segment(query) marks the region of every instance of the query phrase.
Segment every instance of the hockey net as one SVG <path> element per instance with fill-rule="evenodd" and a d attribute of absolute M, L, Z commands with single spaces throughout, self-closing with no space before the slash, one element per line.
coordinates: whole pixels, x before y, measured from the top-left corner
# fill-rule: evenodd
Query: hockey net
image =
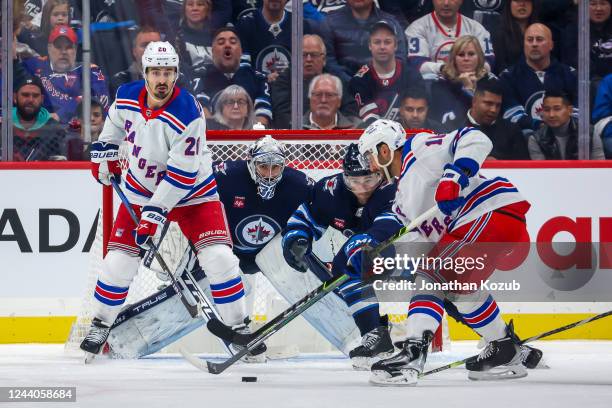
<path fill-rule="evenodd" d="M 288 158 L 288 166 L 304 171 L 315 180 L 342 171 L 342 158 L 348 145 L 358 139 L 361 130 L 307 131 L 275 130 L 265 131 L 207 131 L 207 146 L 212 151 L 213 161 L 220 161 L 246 159 L 249 147 L 255 139 L 269 134 L 284 143 Z M 113 194 L 111 188 L 105 188 L 98 224 L 98 230 L 91 254 L 91 264 L 87 282 L 87 287 L 77 319 L 72 328 L 66 346 L 67 350 L 75 350 L 86 334 L 91 322 L 93 307 L 93 293 L 110 233 L 118 199 L 113 203 Z M 263 324 L 288 306 L 262 274 L 258 273 L 254 277 L 250 277 L 254 293 L 251 321 Z M 158 291 L 164 284 L 151 269 L 141 266 L 139 271 L 130 288 L 126 305 L 134 303 Z M 172 223 L 159 248 L 161 255 L 173 272 L 188 244 L 177 225 Z M 405 331 L 405 325 L 408 302 L 381 302 L 380 311 L 382 315 L 387 314 L 392 327 L 392 336 L 399 339 Z M 448 336 L 443 336 L 439 330 L 435 337 L 432 349 L 437 352 L 448 345 Z M 325 245 L 329 245 L 331 254 L 337 252 L 339 247 L 327 233 Z M 123 146 L 121 153 L 123 168 L 127 167 L 127 146 Z M 313 347 L 309 351 L 326 351 L 330 350 Z M 196 350 L 204 353 L 210 350 Z"/>

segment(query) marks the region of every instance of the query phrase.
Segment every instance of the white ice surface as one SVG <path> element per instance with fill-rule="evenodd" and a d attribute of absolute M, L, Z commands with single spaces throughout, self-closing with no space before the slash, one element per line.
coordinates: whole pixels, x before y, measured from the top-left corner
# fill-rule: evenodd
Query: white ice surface
<path fill-rule="evenodd" d="M 197 370 L 177 355 L 160 354 L 139 360 L 112 360 L 101 358 L 86 367 L 79 356 L 64 354 L 62 345 L 0 345 L 0 386 L 75 386 L 77 390 L 77 403 L 0 403 L 0 407 L 86 407 L 127 408 L 135 407 L 194 408 L 221 407 L 259 408 L 292 407 L 319 408 L 399 407 L 414 408 L 444 407 L 497 408 L 508 407 L 517 408 L 538 407 L 573 408 L 612 407 L 612 342 L 549 341 L 537 343 L 551 368 L 547 370 L 529 370 L 528 378 L 495 382 L 470 382 L 463 368 L 451 369 L 423 379 L 415 388 L 381 388 L 368 385 L 369 372 L 353 372 L 348 360 L 338 355 L 310 355 L 285 361 L 274 361 L 264 365 L 236 365 L 223 374 L 215 376 Z M 475 342 L 453 342 L 451 352 L 431 355 L 426 369 L 476 353 Z M 241 383 L 241 376 L 258 376 L 257 383 Z"/>

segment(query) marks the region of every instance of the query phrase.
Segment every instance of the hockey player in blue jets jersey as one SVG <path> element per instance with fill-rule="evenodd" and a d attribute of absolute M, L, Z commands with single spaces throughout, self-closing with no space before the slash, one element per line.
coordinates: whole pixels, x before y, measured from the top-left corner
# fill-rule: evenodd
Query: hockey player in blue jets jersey
<path fill-rule="evenodd" d="M 281 143 L 268 135 L 256 141 L 250 148 L 248 160 L 227 161 L 214 163 L 213 168 L 221 200 L 225 208 L 234 244 L 234 252 L 240 260 L 240 266 L 243 273 L 251 274 L 260 270 L 255 263 L 255 257 L 264 246 L 281 231 L 296 208 L 309 197 L 314 181 L 301 171 L 285 166 L 286 160 L 285 150 Z"/>
<path fill-rule="evenodd" d="M 364 283 L 359 275 L 360 267 L 347 267 L 347 261 L 360 259 L 361 248 L 367 243 L 373 245 L 386 239 L 401 227 L 399 221 L 391 211 L 391 205 L 395 195 L 395 184 L 383 184 L 382 176 L 377 172 L 372 172 L 364 162 L 355 144 L 350 144 L 345 155 L 342 173 L 323 178 L 315 184 L 311 198 L 300 206 L 289 220 L 283 234 L 283 254 L 288 264 L 298 271 L 305 272 L 307 268 L 305 256 L 311 251 L 312 241 L 320 239 L 327 228 L 332 227 L 340 231 L 349 238 L 334 257 L 332 269 L 333 276 L 348 273 L 353 277 L 339 288 L 339 293 L 349 307 L 362 336 L 362 344 L 350 352 L 349 356 L 355 369 L 368 369 L 375 362 L 393 352 L 394 348 L 391 340 L 387 321 L 380 316 L 378 303 L 371 283 Z"/>

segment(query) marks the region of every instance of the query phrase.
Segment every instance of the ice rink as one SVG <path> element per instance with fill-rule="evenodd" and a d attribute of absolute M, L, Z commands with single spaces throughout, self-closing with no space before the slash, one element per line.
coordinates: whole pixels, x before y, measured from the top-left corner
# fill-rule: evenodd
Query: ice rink
<path fill-rule="evenodd" d="M 31 406 L 102 407 L 108 408 L 155 407 L 175 408 L 210 407 L 270 408 L 277 407 L 333 408 L 422 407 L 504 407 L 521 408 L 534 407 L 577 408 L 612 407 L 612 342 L 594 341 L 548 341 L 533 344 L 544 351 L 544 357 L 550 369 L 529 370 L 529 377 L 498 382 L 469 382 L 464 368 L 455 368 L 424 378 L 417 387 L 381 388 L 368 384 L 369 373 L 352 371 L 348 360 L 338 354 L 306 355 L 294 359 L 273 361 L 260 365 L 235 365 L 217 377 L 197 370 L 178 355 L 162 354 L 139 360 L 113 360 L 101 358 L 86 367 L 78 355 L 65 355 L 63 345 L 0 345 L 0 386 L 74 386 L 77 390 L 77 403 L 0 403 L 0 408 L 11 406 L 26 408 Z M 427 369 L 476 353 L 476 342 L 453 342 L 451 351 L 430 355 Z M 241 376 L 258 376 L 258 383 L 241 383 Z"/>

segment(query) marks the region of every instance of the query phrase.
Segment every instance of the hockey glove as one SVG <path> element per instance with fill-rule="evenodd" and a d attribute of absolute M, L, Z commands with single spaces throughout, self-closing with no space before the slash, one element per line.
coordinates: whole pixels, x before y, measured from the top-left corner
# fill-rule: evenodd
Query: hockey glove
<path fill-rule="evenodd" d="M 120 180 L 122 174 L 119 159 L 119 145 L 97 141 L 91 144 L 91 168 L 94 178 L 99 182 L 107 186 L 111 184 L 110 178 L 114 176 L 117 181 Z"/>
<path fill-rule="evenodd" d="M 167 212 L 162 209 L 163 208 L 152 206 L 144 206 L 142 210 L 140 221 L 135 231 L 135 240 L 137 245 L 143 249 L 148 250 L 152 241 L 153 243 L 153 238 L 157 232 L 158 226 L 163 226 L 166 222 Z"/>
<path fill-rule="evenodd" d="M 347 258 L 347 264 L 346 273 L 353 278 L 357 278 L 361 279 L 363 275 L 369 273 L 370 266 L 366 265 L 363 259 L 363 250 L 366 245 L 373 247 L 380 245 L 378 241 L 368 234 L 354 234 L 344 245 L 344 251 Z M 368 270 L 364 271 L 365 266 Z"/>
<path fill-rule="evenodd" d="M 447 164 L 444 168 L 444 172 L 438 184 L 435 195 L 435 199 L 440 210 L 442 212 L 447 215 L 451 215 L 456 210 L 465 204 L 465 198 L 460 196 L 460 191 L 470 183 L 468 177 L 461 168 L 453 164 Z"/>
<path fill-rule="evenodd" d="M 310 237 L 305 231 L 299 229 L 295 229 L 287 232 L 283 237 L 282 243 L 284 260 L 294 269 L 300 272 L 306 272 L 308 269 L 308 265 L 304 257 L 312 251 L 312 245 Z"/>

